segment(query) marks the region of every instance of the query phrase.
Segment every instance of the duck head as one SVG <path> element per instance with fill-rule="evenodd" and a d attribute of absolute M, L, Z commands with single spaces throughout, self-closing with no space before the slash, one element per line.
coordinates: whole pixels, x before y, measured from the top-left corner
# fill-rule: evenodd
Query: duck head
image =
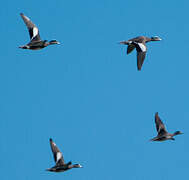
<path fill-rule="evenodd" d="M 177 131 L 173 134 L 176 135 L 184 134 L 180 131 Z"/>
<path fill-rule="evenodd" d="M 49 40 L 49 45 L 55 44 L 59 44 L 61 43 L 56 40 L 51 40 L 50 42 Z"/>
<path fill-rule="evenodd" d="M 157 36 L 153 36 L 155 37 L 151 37 L 151 41 L 158 41 L 163 40 Z"/>
<path fill-rule="evenodd" d="M 74 163 L 73 168 L 81 168 L 83 167 L 79 164 L 75 164 Z"/>

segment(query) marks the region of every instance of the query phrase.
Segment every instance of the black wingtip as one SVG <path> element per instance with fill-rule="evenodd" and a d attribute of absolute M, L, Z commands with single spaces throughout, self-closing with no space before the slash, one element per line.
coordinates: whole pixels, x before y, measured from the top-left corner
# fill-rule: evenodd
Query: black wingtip
<path fill-rule="evenodd" d="M 141 71 L 141 69 L 142 67 L 137 66 L 137 70 L 140 71 Z"/>
<path fill-rule="evenodd" d="M 20 13 L 21 16 L 25 14 L 21 13 Z"/>
<path fill-rule="evenodd" d="M 49 140 L 51 143 L 53 141 L 51 137 Z"/>

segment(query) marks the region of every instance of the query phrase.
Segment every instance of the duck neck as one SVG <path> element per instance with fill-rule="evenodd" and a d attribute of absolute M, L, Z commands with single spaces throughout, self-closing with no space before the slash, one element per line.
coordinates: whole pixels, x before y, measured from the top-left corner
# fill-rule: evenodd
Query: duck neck
<path fill-rule="evenodd" d="M 154 40 L 151 39 L 153 38 L 146 37 L 146 42 L 145 40 L 146 43 Z"/>

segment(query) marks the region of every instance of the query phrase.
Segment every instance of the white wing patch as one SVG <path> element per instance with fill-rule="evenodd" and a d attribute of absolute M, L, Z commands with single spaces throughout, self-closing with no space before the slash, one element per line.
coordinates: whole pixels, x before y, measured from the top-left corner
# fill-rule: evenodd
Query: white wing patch
<path fill-rule="evenodd" d="M 34 27 L 33 30 L 33 35 L 32 39 L 36 36 L 38 35 L 38 28 Z"/>
<path fill-rule="evenodd" d="M 146 52 L 147 49 L 145 45 L 141 43 L 138 43 L 139 46 L 142 52 Z"/>
<path fill-rule="evenodd" d="M 57 152 L 56 157 L 57 155 L 57 159 L 56 164 L 62 157 L 62 156 L 61 152 Z"/>

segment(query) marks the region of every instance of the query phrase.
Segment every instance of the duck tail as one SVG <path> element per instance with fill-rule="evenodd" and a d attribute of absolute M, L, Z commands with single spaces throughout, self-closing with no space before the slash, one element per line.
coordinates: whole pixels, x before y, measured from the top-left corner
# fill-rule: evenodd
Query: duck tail
<path fill-rule="evenodd" d="M 131 44 L 131 41 L 122 41 L 118 43 L 121 44 L 127 45 Z"/>

